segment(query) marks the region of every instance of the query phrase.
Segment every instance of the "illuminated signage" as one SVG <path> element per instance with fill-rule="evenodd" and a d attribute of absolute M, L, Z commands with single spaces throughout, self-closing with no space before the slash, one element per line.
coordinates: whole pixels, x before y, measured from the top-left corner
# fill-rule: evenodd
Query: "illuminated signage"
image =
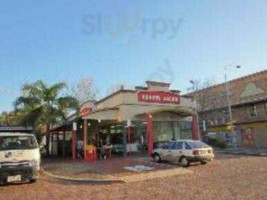
<path fill-rule="evenodd" d="M 84 107 L 86 108 L 81 109 L 79 113 L 79 116 L 82 117 L 87 115 L 91 113 L 92 112 L 92 108 Z"/>
<path fill-rule="evenodd" d="M 158 91 L 142 91 L 138 93 L 138 100 L 139 102 L 156 103 L 167 103 L 180 104 L 180 95 L 178 94 L 168 92 Z"/>

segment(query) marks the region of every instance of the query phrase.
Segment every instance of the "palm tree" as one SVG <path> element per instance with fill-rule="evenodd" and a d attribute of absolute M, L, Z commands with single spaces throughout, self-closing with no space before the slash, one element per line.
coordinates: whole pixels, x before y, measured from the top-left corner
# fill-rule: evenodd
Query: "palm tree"
<path fill-rule="evenodd" d="M 35 131 L 42 126 L 46 126 L 47 130 L 47 142 L 46 146 L 47 154 L 49 153 L 50 137 L 50 130 L 52 125 L 59 123 L 66 120 L 68 114 L 72 111 L 77 111 L 78 107 L 78 101 L 74 97 L 68 96 L 62 96 L 62 90 L 67 87 L 65 83 L 59 83 L 49 86 L 40 80 L 33 83 L 23 85 L 21 90 L 22 92 L 22 96 L 18 97 L 14 103 L 16 112 L 17 112 L 20 119 L 21 124 L 28 126 L 32 126 Z"/>

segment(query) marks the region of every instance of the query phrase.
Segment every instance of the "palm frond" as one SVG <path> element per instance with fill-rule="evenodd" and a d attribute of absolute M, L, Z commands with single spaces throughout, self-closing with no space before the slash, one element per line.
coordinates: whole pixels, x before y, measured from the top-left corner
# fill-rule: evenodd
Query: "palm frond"
<path fill-rule="evenodd" d="M 18 115 L 17 116 L 19 123 L 25 126 L 29 126 L 36 127 L 38 123 L 41 123 L 42 109 L 42 107 L 38 107 L 32 110 L 20 110 Z"/>
<path fill-rule="evenodd" d="M 69 96 L 64 96 L 66 97 L 62 97 L 58 98 L 57 102 L 59 110 L 69 109 L 78 110 L 79 106 L 79 103 L 77 99 L 73 97 Z"/>
<path fill-rule="evenodd" d="M 62 96 L 61 90 L 68 86 L 64 83 L 58 83 L 53 85 L 49 87 L 42 81 L 38 81 L 31 84 L 25 84 L 22 88 L 23 95 L 17 99 L 14 103 L 16 110 L 19 114 L 19 119 L 21 124 L 35 126 L 33 127 L 38 127 L 43 124 L 49 125 L 54 124 L 66 119 L 67 115 L 74 110 L 78 110 L 79 103 L 77 99 L 73 97 L 69 96 Z"/>
<path fill-rule="evenodd" d="M 67 85 L 64 83 L 63 82 L 55 84 L 49 88 L 48 87 L 45 91 L 45 97 L 46 99 L 51 101 L 52 99 L 52 101 L 56 99 L 62 89 L 67 88 Z"/>
<path fill-rule="evenodd" d="M 27 83 L 23 85 L 21 91 L 22 89 L 23 96 L 29 97 L 33 97 L 37 98 L 42 99 L 44 94 L 43 95 L 43 91 L 45 91 L 47 87 L 45 83 L 43 81 L 39 80 L 40 81 L 37 81 L 33 83 L 29 84 Z"/>
<path fill-rule="evenodd" d="M 18 97 L 15 101 L 14 103 L 15 109 L 16 110 L 20 107 L 29 108 L 33 108 L 34 106 L 39 104 L 40 102 L 40 100 L 34 97 L 28 97 L 20 96 L 22 97 Z"/>

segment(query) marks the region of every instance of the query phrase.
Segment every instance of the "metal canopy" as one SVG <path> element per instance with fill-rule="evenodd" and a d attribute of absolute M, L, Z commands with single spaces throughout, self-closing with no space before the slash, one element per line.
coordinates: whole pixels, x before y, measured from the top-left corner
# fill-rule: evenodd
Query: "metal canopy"
<path fill-rule="evenodd" d="M 158 108 L 148 112 L 142 113 L 135 116 L 140 116 L 148 114 L 153 114 L 151 115 L 164 112 L 169 112 L 177 114 L 181 116 L 185 116 L 184 117 L 188 116 L 192 116 L 196 115 L 196 111 L 193 109 L 181 106 L 176 106 L 178 107 L 164 107 Z"/>

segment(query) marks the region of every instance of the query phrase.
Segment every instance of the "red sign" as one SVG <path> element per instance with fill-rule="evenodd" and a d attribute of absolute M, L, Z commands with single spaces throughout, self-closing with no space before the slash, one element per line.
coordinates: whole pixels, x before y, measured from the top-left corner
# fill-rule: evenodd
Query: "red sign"
<path fill-rule="evenodd" d="M 85 107 L 87 108 L 82 108 L 84 109 L 80 110 L 79 115 L 81 117 L 85 116 L 91 113 L 92 112 L 92 108 Z"/>
<path fill-rule="evenodd" d="M 245 135 L 246 139 L 250 141 L 253 140 L 253 135 L 250 133 L 249 133 Z"/>
<path fill-rule="evenodd" d="M 138 93 L 138 101 L 140 102 L 157 103 L 169 103 L 180 104 L 180 95 L 178 94 L 168 92 L 158 91 L 143 91 Z"/>

